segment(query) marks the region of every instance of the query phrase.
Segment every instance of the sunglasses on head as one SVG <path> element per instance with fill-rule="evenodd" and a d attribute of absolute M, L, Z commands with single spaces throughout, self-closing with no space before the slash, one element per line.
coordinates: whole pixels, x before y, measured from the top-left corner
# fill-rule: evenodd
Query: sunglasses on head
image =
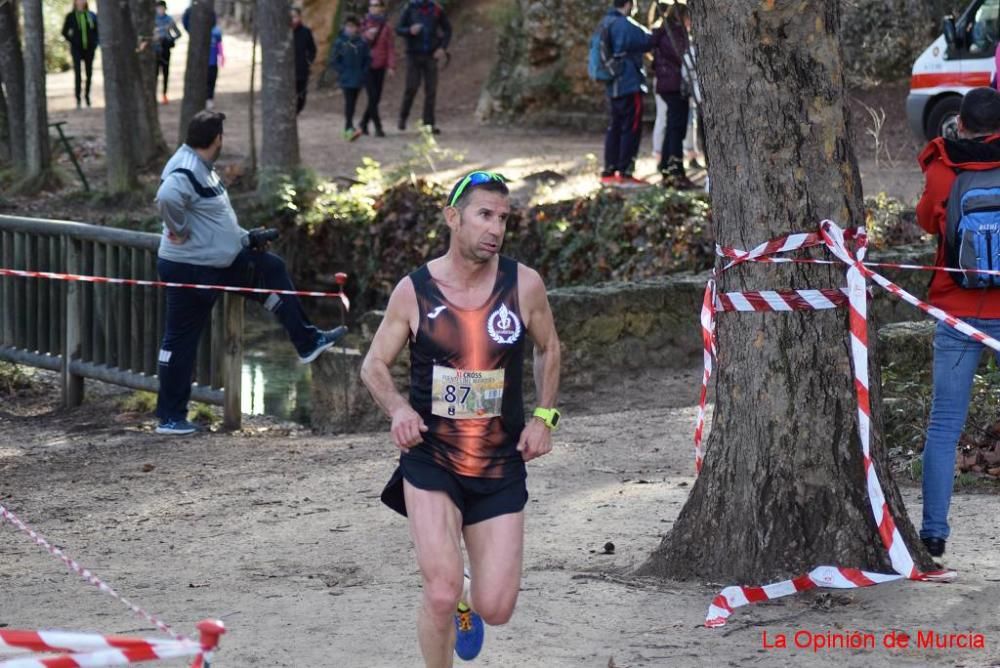
<path fill-rule="evenodd" d="M 481 185 L 493 181 L 504 183 L 508 182 L 505 176 L 495 172 L 481 171 L 476 171 L 468 174 L 461 180 L 455 189 L 448 205 L 453 207 L 467 189 L 471 186 Z"/>

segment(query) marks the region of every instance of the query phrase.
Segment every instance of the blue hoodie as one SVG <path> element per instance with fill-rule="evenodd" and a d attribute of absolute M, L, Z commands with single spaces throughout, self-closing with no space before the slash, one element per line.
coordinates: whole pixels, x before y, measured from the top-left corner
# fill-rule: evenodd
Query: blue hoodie
<path fill-rule="evenodd" d="M 609 35 L 613 54 L 622 56 L 625 61 L 622 74 L 606 84 L 607 95 L 612 98 L 620 97 L 640 92 L 644 93 L 648 92 L 643 60 L 643 54 L 652 50 L 653 46 L 650 31 L 630 18 L 625 16 L 617 9 L 612 7 L 603 17 L 602 22 L 610 22 Z"/>
<path fill-rule="evenodd" d="M 351 89 L 364 87 L 371 64 L 371 54 L 367 43 L 359 33 L 350 38 L 342 31 L 330 53 L 329 65 L 337 71 L 340 87 Z"/>

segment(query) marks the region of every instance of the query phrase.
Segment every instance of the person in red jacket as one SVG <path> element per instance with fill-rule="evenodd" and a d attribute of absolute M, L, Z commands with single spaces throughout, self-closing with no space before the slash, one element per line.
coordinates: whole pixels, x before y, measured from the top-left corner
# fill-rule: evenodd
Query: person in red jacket
<path fill-rule="evenodd" d="M 968 411 L 973 379 L 981 358 L 983 345 L 943 323 L 938 323 L 934 339 L 933 398 L 923 457 L 923 520 L 920 535 L 930 554 L 937 557 L 943 555 L 949 532 L 947 518 L 952 490 L 957 446 Z M 949 200 L 957 175 L 962 172 L 996 170 L 996 188 L 1000 190 L 1000 92 L 989 88 L 978 88 L 967 92 L 960 110 L 958 139 L 937 138 L 930 142 L 918 158 L 926 179 L 925 190 L 917 208 L 918 223 L 927 231 L 938 236 L 939 241 L 935 265 L 942 267 L 947 266 L 946 232 Z M 934 272 L 930 285 L 928 299 L 931 304 L 969 323 L 995 338 L 1000 338 L 1000 288 L 962 288 L 950 272 Z M 992 212 L 992 216 L 1000 223 L 1000 212 Z"/>
<path fill-rule="evenodd" d="M 369 135 L 369 123 L 373 123 L 376 137 L 385 137 L 379 111 L 379 107 L 386 75 L 395 76 L 396 58 L 393 29 L 387 25 L 386 8 L 383 0 L 370 0 L 368 14 L 362 22 L 361 33 L 369 45 L 372 60 L 366 85 L 368 103 L 360 124 L 361 130 L 365 135 Z"/>

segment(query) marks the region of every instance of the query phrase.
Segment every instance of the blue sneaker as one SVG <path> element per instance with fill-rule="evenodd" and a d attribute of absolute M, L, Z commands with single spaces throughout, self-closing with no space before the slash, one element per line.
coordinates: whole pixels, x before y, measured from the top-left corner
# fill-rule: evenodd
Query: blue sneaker
<path fill-rule="evenodd" d="M 197 432 L 199 429 L 195 424 L 183 419 L 173 420 L 161 421 L 155 430 L 155 433 L 167 435 L 188 435 Z"/>
<path fill-rule="evenodd" d="M 471 661 L 479 655 L 484 642 L 484 624 L 480 616 L 469 608 L 464 602 L 460 602 L 454 617 L 457 633 L 455 647 L 455 652 L 458 657 L 466 661 Z"/>
<path fill-rule="evenodd" d="M 324 331 L 320 331 L 314 349 L 305 355 L 299 354 L 299 360 L 301 364 L 309 364 L 319 357 L 322 353 L 334 346 L 348 331 L 347 326 L 340 326 L 332 330 Z"/>

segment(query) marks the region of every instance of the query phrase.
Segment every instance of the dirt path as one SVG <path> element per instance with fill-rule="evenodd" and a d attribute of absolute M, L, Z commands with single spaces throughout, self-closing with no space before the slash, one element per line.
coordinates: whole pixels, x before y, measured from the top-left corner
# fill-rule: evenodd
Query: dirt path
<path fill-rule="evenodd" d="M 243 434 L 174 439 L 152 435 L 142 418 L 116 415 L 112 398 L 97 399 L 72 413 L 27 411 L 17 400 L 0 403 L 0 499 L 127 595 L 187 630 L 201 617 L 224 616 L 230 628 L 218 666 L 407 666 L 419 664 L 412 622 L 420 585 L 404 520 L 381 506 L 377 495 L 393 467 L 394 455 L 384 433 L 326 438 L 254 418 Z M 1000 664 L 1000 622 L 996 620 L 998 534 L 995 521 L 1000 502 L 996 496 L 956 496 L 948 563 L 963 575 L 954 585 L 890 584 L 868 590 L 800 596 L 739 611 L 727 628 L 709 631 L 700 625 L 717 585 L 636 581 L 626 576 L 656 546 L 678 513 L 693 482 L 690 435 L 695 410 L 650 408 L 597 415 L 579 409 L 567 417 L 553 454 L 531 465 L 524 584 L 517 613 L 509 626 L 488 630 L 488 644 L 478 665 L 559 667 L 749 665 L 866 666 L 889 661 L 900 666 Z M 116 603 L 64 572 L 61 566 L 7 527 L 0 530 L 0 626 L 133 633 L 147 628 Z M 813 632 L 862 631 L 882 636 L 894 630 L 984 633 L 986 650 L 826 651 L 764 649 L 762 634 Z M 919 490 L 904 492 L 913 516 L 919 516 Z M 615 555 L 600 554 L 606 541 L 615 543 Z M 694 401 L 692 383 L 679 397 Z"/>
<path fill-rule="evenodd" d="M 450 184 L 464 170 L 489 167 L 516 179 L 549 170 L 566 177 L 552 188 L 537 192 L 533 185 L 520 190 L 521 198 L 562 199 L 593 191 L 598 186 L 596 174 L 604 138 L 598 133 L 506 126 L 481 126 L 473 117 L 480 90 L 490 71 L 492 59 L 481 56 L 497 40 L 488 2 L 476 1 L 459 9 L 464 15 L 455 20 L 466 28 L 456 33 L 452 48 L 452 64 L 442 72 L 438 101 L 438 122 L 445 132 L 439 138 L 440 147 L 465 157 L 463 161 L 445 160 L 417 167 L 419 173 Z M 316 81 L 311 82 L 308 104 L 298 121 L 303 164 L 328 177 L 353 176 L 363 157 L 371 157 L 387 168 L 400 162 L 409 145 L 417 140 L 414 123 L 418 120 L 422 97 L 418 97 L 408 131 L 402 134 L 395 128 L 404 80 L 403 64 L 395 78 L 387 80 L 382 111 L 388 138 L 365 137 L 351 144 L 343 140 L 343 99 L 339 90 L 316 89 Z M 867 93 L 852 91 L 857 149 L 866 192 L 872 194 L 882 191 L 912 204 L 918 197 L 922 182 L 914 161 L 918 145 L 909 135 L 904 114 L 905 86 L 891 85 Z M 250 41 L 246 36 L 229 31 L 224 38 L 227 61 L 219 75 L 215 107 L 227 114 L 226 143 L 220 167 L 249 162 L 248 86 L 250 78 Z M 94 108 L 76 110 L 72 92 L 72 71 L 48 76 L 50 120 L 67 120 L 67 129 L 84 149 L 84 164 L 89 177 L 99 187 L 103 180 L 104 129 L 102 80 L 99 55 L 95 67 Z M 177 141 L 187 42 L 185 36 L 174 51 L 169 85 L 171 104 L 159 106 L 161 122 L 168 145 Z M 866 133 L 868 120 L 857 99 L 890 113 L 882 139 L 890 148 L 894 162 L 874 164 L 871 139 Z M 650 139 L 645 137 L 636 174 L 656 179 L 656 165 L 652 157 Z M 260 149 L 259 64 L 258 55 L 257 142 Z M 45 211 L 45 199 L 20 204 Z M 76 178 L 66 162 L 67 175 Z"/>

